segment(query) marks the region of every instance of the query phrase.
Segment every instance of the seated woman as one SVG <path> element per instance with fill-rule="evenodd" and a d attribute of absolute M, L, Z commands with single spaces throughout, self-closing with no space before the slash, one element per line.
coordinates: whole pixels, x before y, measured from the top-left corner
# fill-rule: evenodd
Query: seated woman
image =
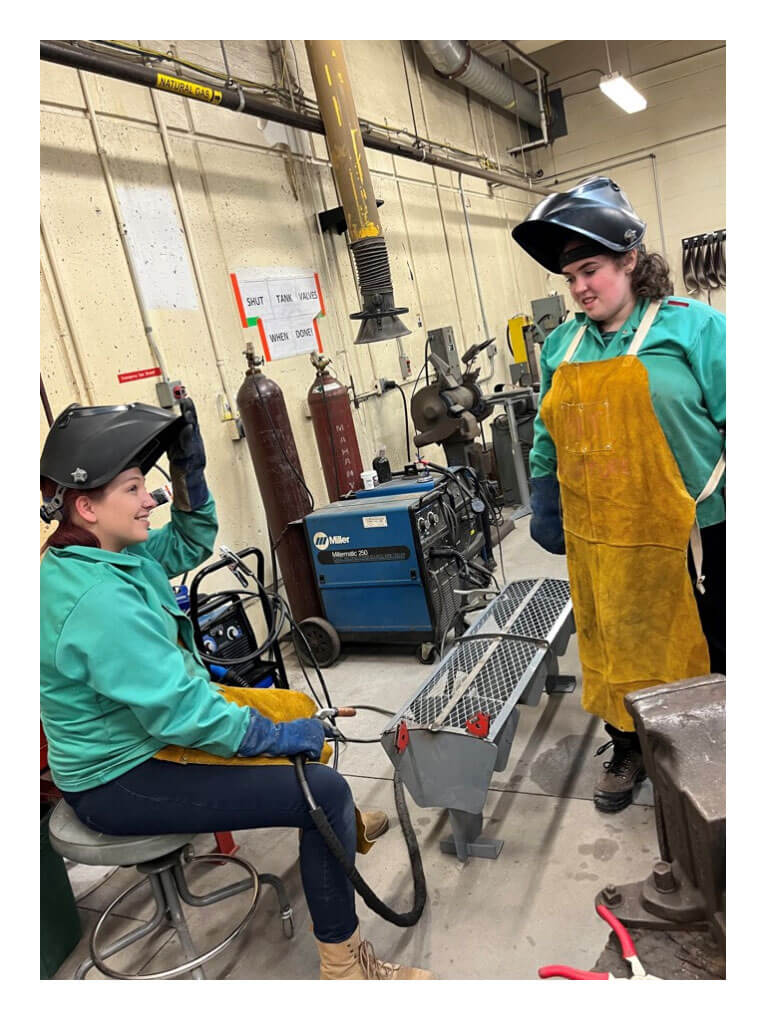
<path fill-rule="evenodd" d="M 69 406 L 54 422 L 41 455 L 42 518 L 60 524 L 45 544 L 41 567 L 41 715 L 49 745 L 49 763 L 55 783 L 84 824 L 113 835 L 228 831 L 266 827 L 300 828 L 300 870 L 319 952 L 321 979 L 430 979 L 430 972 L 377 961 L 368 943 L 361 943 L 353 887 L 313 823 L 293 769 L 284 757 L 303 752 L 311 761 L 305 771 L 312 792 L 352 860 L 357 846 L 356 812 L 349 787 L 342 775 L 318 762 L 324 746 L 324 725 L 315 717 L 276 722 L 250 707 L 234 703 L 212 681 L 196 650 L 190 621 L 177 605 L 168 579 L 196 567 L 211 554 L 218 527 L 215 506 L 204 479 L 205 454 L 192 401 L 184 400 L 181 417 L 143 404 L 91 407 Z M 150 533 L 149 515 L 156 503 L 145 488 L 144 475 L 164 452 L 168 455 L 173 485 L 172 519 L 165 527 Z M 276 759 L 253 767 L 231 767 L 257 755 Z M 188 758 L 204 759 L 214 755 L 212 763 L 186 764 Z"/>

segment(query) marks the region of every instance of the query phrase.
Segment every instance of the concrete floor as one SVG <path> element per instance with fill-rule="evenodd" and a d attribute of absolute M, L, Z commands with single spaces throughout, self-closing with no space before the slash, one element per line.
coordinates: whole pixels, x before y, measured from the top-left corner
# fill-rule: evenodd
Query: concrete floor
<path fill-rule="evenodd" d="M 428 887 L 428 900 L 422 920 L 412 929 L 395 928 L 358 903 L 362 931 L 381 958 L 428 967 L 440 979 L 535 979 L 539 965 L 559 962 L 589 970 L 602 952 L 609 932 L 594 910 L 594 896 L 606 884 L 634 881 L 647 876 L 658 854 L 650 783 L 644 783 L 633 806 L 614 816 L 599 814 L 591 803 L 592 787 L 604 758 L 593 759 L 593 751 L 607 738 L 600 723 L 580 708 L 576 634 L 560 662 L 561 672 L 578 674 L 578 691 L 571 695 L 544 697 L 536 708 L 524 707 L 506 771 L 493 777 L 484 812 L 484 835 L 505 840 L 498 860 L 470 859 L 465 865 L 440 851 L 438 841 L 451 833 L 446 811 L 419 807 L 408 797 L 410 813 L 420 844 Z M 236 832 L 241 854 L 260 870 L 281 876 L 294 909 L 295 935 L 290 942 L 283 937 L 274 892 L 266 887 L 254 917 L 243 937 L 205 967 L 208 978 L 253 979 L 314 979 L 318 974 L 318 960 L 298 871 L 296 830 L 275 829 Z M 400 911 L 410 908 L 412 893 L 409 865 L 394 806 L 391 762 L 377 743 L 344 746 L 339 764 L 362 808 L 383 808 L 391 817 L 391 828 L 368 855 L 357 860 L 360 871 L 380 897 Z M 433 668 L 419 664 L 410 650 L 350 649 L 325 676 L 335 704 L 370 704 L 398 711 Z M 526 517 L 502 544 L 506 580 L 543 576 L 566 577 L 565 559 L 544 553 L 529 537 Z M 68 980 L 88 953 L 88 938 L 103 908 L 138 878 L 133 869 L 119 869 L 78 900 L 84 936 L 55 977 Z M 186 908 L 192 935 L 200 952 L 218 940 L 244 908 L 245 895 L 205 908 Z M 145 972 L 170 968 L 182 960 L 175 939 L 166 932 L 117 954 L 113 965 L 125 969 L 141 961 Z M 144 886 L 123 901 L 104 936 L 117 938 L 153 912 Z M 189 878 L 196 892 L 242 877 L 230 865 L 199 870 Z M 384 717 L 365 713 L 343 727 L 350 737 L 377 737 Z M 303 688 L 303 680 L 294 660 L 288 660 L 290 686 Z M 194 843 L 199 854 L 213 849 L 213 837 L 200 835 Z M 104 979 L 91 969 L 87 979 Z M 82 867 L 72 877 L 82 881 Z"/>

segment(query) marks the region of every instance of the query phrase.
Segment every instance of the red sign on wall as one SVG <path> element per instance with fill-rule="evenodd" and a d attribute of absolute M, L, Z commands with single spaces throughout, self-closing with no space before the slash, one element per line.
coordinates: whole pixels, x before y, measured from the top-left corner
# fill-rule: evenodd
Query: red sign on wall
<path fill-rule="evenodd" d="M 162 375 L 162 370 L 158 367 L 149 369 L 136 371 L 120 374 L 118 374 L 118 381 L 121 383 L 125 383 L 158 376 Z"/>

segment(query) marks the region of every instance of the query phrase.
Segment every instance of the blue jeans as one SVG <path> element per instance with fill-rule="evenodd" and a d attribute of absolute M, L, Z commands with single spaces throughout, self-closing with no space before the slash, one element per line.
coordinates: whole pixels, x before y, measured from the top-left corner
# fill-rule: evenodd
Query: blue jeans
<path fill-rule="evenodd" d="M 302 829 L 299 848 L 302 881 L 317 940 L 336 944 L 348 938 L 357 927 L 353 887 L 313 823 L 293 768 L 285 765 L 233 766 L 179 764 L 151 759 L 115 779 L 86 791 L 62 794 L 84 824 L 110 835 L 143 835 L 181 833 L 197 833 L 275 827 L 294 827 Z M 332 768 L 309 762 L 305 769 L 309 788 L 353 862 L 356 849 L 355 811 L 351 792 L 344 778 Z"/>

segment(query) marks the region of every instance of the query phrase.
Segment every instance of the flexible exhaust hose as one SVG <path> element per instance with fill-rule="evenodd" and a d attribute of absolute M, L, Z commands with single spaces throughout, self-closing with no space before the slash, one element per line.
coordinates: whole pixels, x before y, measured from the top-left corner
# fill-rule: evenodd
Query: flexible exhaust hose
<path fill-rule="evenodd" d="M 304 769 L 305 757 L 299 754 L 293 759 L 299 783 L 308 805 L 311 818 L 333 854 L 340 863 L 353 886 L 370 909 L 389 922 L 400 927 L 410 927 L 415 925 L 422 915 L 427 895 L 425 877 L 420 852 L 405 800 L 402 780 L 397 770 L 394 775 L 394 790 L 396 807 L 409 855 L 413 879 L 414 895 L 412 908 L 404 913 L 397 913 L 377 897 L 364 880 L 353 863 L 349 859 L 343 846 L 327 819 L 323 809 L 316 804 L 309 788 Z"/>

